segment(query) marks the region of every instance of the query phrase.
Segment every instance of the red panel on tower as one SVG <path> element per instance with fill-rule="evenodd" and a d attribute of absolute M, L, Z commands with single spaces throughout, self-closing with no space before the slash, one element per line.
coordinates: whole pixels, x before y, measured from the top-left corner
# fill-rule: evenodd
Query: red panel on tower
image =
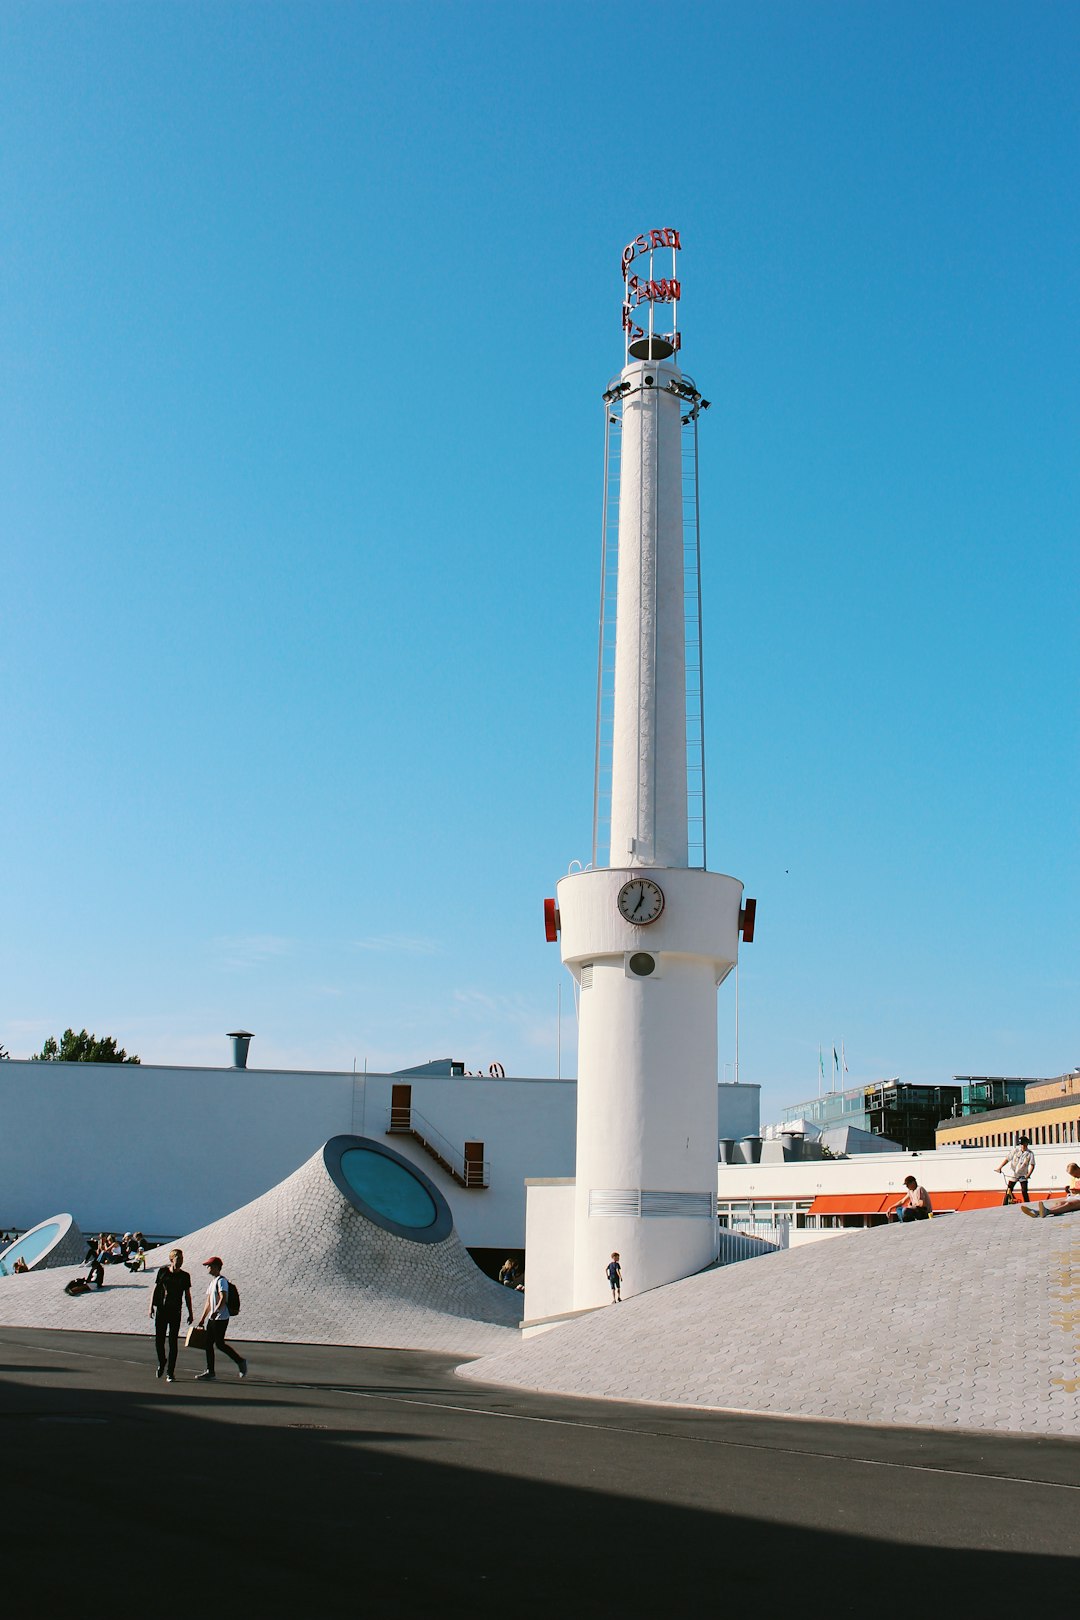
<path fill-rule="evenodd" d="M 554 898 L 545 898 L 544 905 L 545 939 L 549 942 L 555 942 L 558 937 L 560 922 L 558 909 Z"/>

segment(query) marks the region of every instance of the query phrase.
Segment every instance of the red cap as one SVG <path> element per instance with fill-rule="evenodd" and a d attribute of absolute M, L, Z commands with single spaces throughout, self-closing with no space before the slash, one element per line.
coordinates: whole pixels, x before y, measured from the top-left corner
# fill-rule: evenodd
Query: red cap
<path fill-rule="evenodd" d="M 201 1262 L 205 1266 L 216 1265 L 221 1266 L 223 1263 L 219 1256 L 212 1256 Z"/>

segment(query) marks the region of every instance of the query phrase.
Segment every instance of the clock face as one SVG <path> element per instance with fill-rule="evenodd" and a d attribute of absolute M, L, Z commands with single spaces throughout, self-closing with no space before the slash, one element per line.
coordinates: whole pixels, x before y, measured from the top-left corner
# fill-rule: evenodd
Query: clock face
<path fill-rule="evenodd" d="M 618 900 L 619 911 L 628 922 L 638 925 L 650 924 L 659 917 L 664 907 L 664 895 L 658 884 L 647 878 L 634 878 L 625 883 L 619 891 Z"/>

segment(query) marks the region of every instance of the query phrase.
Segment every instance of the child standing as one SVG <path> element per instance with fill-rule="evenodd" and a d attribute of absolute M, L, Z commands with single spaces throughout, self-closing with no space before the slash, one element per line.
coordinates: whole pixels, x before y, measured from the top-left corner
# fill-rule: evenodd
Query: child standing
<path fill-rule="evenodd" d="M 612 1253 L 611 1258 L 606 1268 L 606 1274 L 612 1293 L 612 1303 L 621 1302 L 621 1267 L 619 1254 L 617 1251 Z"/>

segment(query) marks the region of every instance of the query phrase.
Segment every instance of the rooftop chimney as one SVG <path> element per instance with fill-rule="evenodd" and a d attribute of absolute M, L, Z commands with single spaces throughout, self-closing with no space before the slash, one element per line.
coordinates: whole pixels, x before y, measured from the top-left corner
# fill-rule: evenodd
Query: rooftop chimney
<path fill-rule="evenodd" d="M 233 1043 L 233 1054 L 232 1067 L 236 1069 L 246 1069 L 249 1046 L 252 1038 L 252 1032 L 242 1031 L 228 1032 L 228 1037 Z"/>

